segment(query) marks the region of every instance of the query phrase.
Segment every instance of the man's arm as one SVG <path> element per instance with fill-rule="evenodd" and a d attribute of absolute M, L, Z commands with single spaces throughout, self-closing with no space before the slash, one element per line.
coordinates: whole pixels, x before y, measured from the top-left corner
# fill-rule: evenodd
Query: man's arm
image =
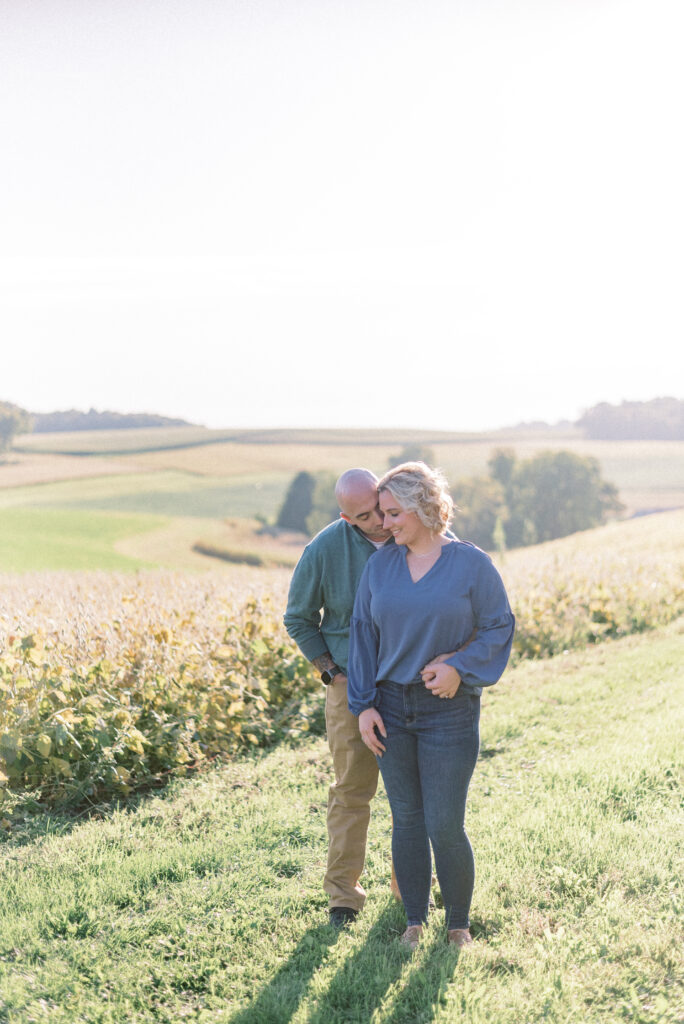
<path fill-rule="evenodd" d="M 346 678 L 327 649 L 325 640 L 320 631 L 320 612 L 305 608 L 300 598 L 288 602 L 288 608 L 284 619 L 287 631 L 319 673 L 327 672 L 332 675 L 331 682 L 338 682 Z M 314 655 L 312 651 L 320 649 L 321 645 L 324 649 L 323 653 Z"/>
<path fill-rule="evenodd" d="M 314 666 L 320 673 L 325 672 L 332 673 L 333 670 L 336 670 L 331 682 L 337 682 L 342 680 L 346 681 L 346 677 L 336 664 L 329 652 L 324 653 L 326 654 L 311 659 Z"/>
<path fill-rule="evenodd" d="M 325 571 L 312 549 L 306 549 L 294 571 L 289 590 L 287 607 L 284 618 L 284 623 L 289 636 L 293 639 L 307 659 L 312 662 L 319 673 L 336 671 L 331 681 L 336 682 L 346 678 L 340 671 L 328 649 L 326 641 L 321 632 L 321 610 L 324 604 L 323 579 Z"/>
<path fill-rule="evenodd" d="M 320 631 L 321 615 L 324 599 L 322 582 L 323 570 L 313 552 L 308 547 L 302 555 L 294 571 L 290 585 L 284 623 L 287 633 L 300 649 L 306 658 L 315 664 L 317 659 L 329 655 L 327 644 Z"/>
<path fill-rule="evenodd" d="M 437 656 L 430 661 L 420 672 L 424 682 L 427 682 L 435 676 L 434 667 L 443 663 L 461 651 L 465 650 L 475 638 L 477 630 L 474 629 L 467 641 L 460 647 L 454 651 L 444 653 Z"/>

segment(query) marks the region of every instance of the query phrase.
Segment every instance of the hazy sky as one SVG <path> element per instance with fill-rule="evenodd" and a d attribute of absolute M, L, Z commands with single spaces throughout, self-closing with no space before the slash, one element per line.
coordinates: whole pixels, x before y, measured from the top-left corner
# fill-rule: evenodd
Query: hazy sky
<path fill-rule="evenodd" d="M 177 415 L 211 426 L 400 426 L 472 430 L 537 419 L 575 418 L 596 402 L 684 395 L 684 145 L 682 129 L 684 6 L 681 0 L 69 0 L 3 0 L 0 4 L 0 335 L 2 347 L 0 398 L 37 411 L 87 407 Z"/>

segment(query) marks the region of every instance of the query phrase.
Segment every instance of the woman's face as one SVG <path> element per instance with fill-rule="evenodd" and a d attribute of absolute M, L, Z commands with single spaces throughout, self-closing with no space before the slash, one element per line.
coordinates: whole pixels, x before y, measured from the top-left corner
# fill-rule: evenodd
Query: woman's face
<path fill-rule="evenodd" d="M 429 530 L 419 519 L 416 513 L 404 510 L 389 490 L 383 490 L 379 496 L 379 506 L 384 518 L 383 527 L 393 535 L 397 544 L 410 545 L 431 535 Z"/>

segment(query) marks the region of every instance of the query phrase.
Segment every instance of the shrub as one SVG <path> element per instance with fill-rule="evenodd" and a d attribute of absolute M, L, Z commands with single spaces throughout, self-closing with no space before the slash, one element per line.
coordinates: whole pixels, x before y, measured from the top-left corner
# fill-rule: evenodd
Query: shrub
<path fill-rule="evenodd" d="M 267 601 L 250 600 L 230 619 L 208 649 L 194 628 L 192 615 L 177 623 L 166 621 L 125 636 L 114 660 L 105 656 L 91 663 L 75 664 L 73 647 L 43 632 L 10 637 L 0 660 L 0 784 L 32 790 L 46 804 L 93 802 L 143 786 L 158 784 L 170 773 L 182 772 L 211 758 L 297 736 L 321 724 L 317 696 L 321 687 L 308 662 L 293 648 Z"/>

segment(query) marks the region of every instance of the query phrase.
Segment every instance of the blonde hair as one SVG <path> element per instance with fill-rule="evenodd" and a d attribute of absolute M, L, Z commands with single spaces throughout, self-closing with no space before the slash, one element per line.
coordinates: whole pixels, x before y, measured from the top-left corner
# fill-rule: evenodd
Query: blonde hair
<path fill-rule="evenodd" d="M 422 524 L 429 528 L 433 533 L 441 533 L 450 523 L 454 510 L 454 503 L 448 491 L 447 481 L 441 470 L 432 468 L 421 462 L 406 462 L 395 467 L 386 473 L 378 483 L 378 493 L 388 490 L 405 511 L 414 512 Z"/>

